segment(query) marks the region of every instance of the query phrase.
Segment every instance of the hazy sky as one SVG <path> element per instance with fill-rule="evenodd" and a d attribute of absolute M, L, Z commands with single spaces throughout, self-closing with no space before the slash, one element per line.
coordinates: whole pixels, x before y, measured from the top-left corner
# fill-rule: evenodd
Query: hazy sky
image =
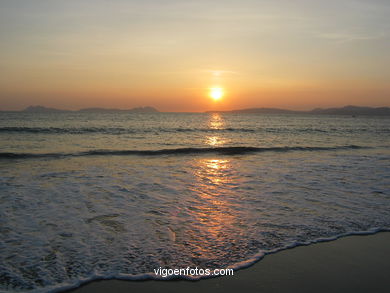
<path fill-rule="evenodd" d="M 72 109 L 92 106 L 126 108 L 149 105 L 164 111 L 201 111 L 213 109 L 229 109 L 251 107 L 278 107 L 294 109 L 348 105 L 390 106 L 390 0 L 360 0 L 317 1 L 205 0 L 188 1 L 182 0 L 65 0 L 0 0 L 0 109 L 18 109 L 37 104 L 53 107 Z M 209 87 L 221 87 L 225 93 L 224 98 L 215 103 L 208 96 Z"/>

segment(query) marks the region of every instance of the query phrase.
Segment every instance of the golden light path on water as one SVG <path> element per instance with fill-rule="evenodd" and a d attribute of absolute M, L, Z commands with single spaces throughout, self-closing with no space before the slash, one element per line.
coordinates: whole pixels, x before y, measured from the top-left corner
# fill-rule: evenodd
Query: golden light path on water
<path fill-rule="evenodd" d="M 210 118 L 209 123 L 209 125 L 208 125 L 210 129 L 215 129 L 213 130 L 221 129 L 225 126 L 225 122 L 221 114 L 217 113 L 213 113 Z"/>
<path fill-rule="evenodd" d="M 195 183 L 192 188 L 195 198 L 191 211 L 193 219 L 197 222 L 196 229 L 190 231 L 189 238 L 199 240 L 193 242 L 192 253 L 194 257 L 212 259 L 219 257 L 226 252 L 219 249 L 228 243 L 234 245 L 235 233 L 237 225 L 240 221 L 234 209 L 234 201 L 231 199 L 235 198 L 234 189 L 238 185 L 236 172 L 233 167 L 230 159 L 217 157 L 211 158 L 199 158 L 194 160 L 193 171 L 195 178 Z M 225 127 L 225 121 L 218 112 L 211 115 L 208 125 L 209 129 L 221 129 Z M 223 146 L 227 140 L 219 136 L 214 135 L 205 137 L 205 144 L 213 147 Z"/>
<path fill-rule="evenodd" d="M 208 124 L 209 129 L 216 130 L 222 129 L 226 127 L 225 122 L 222 116 L 218 113 L 213 113 L 210 117 Z M 205 139 L 205 144 L 214 147 L 225 145 L 228 141 L 226 138 L 216 135 L 212 135 L 210 136 L 206 136 Z"/>
<path fill-rule="evenodd" d="M 195 194 L 196 199 L 194 204 L 191 208 L 192 212 L 192 216 L 196 223 L 196 228 L 191 233 L 190 238 L 199 240 L 193 242 L 192 253 L 195 257 L 214 259 L 224 253 L 217 248 L 223 247 L 227 241 L 231 242 L 233 237 L 231 231 L 235 230 L 233 226 L 238 221 L 232 205 L 231 199 L 233 195 L 231 188 L 236 184 L 234 181 L 234 171 L 232 168 L 230 160 L 224 159 L 197 159 L 195 166 L 194 174 L 196 178 L 196 185 L 194 185 L 192 190 Z M 225 188 L 228 184 L 229 188 Z"/>

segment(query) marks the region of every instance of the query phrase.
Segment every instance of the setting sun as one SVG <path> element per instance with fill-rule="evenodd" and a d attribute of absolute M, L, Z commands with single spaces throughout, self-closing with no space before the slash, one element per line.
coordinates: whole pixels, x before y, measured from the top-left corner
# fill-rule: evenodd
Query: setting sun
<path fill-rule="evenodd" d="M 209 95 L 212 99 L 216 101 L 221 99 L 223 97 L 224 93 L 222 88 L 218 87 L 214 87 L 210 89 Z"/>

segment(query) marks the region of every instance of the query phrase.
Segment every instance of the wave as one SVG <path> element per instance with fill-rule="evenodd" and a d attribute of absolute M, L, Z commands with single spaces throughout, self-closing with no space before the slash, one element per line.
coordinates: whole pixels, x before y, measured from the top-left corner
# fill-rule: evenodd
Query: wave
<path fill-rule="evenodd" d="M 346 146 L 323 147 L 305 147 L 299 146 L 287 147 L 224 147 L 202 148 L 178 148 L 170 149 L 148 150 L 93 150 L 81 152 L 69 153 L 24 153 L 0 152 L 0 159 L 17 159 L 40 158 L 52 158 L 73 157 L 96 156 L 127 156 L 131 155 L 146 156 L 173 155 L 190 155 L 214 153 L 224 155 L 234 155 L 265 152 L 278 152 L 301 151 L 326 151 L 337 150 L 360 149 L 368 149 L 372 147 L 352 145 L 344 145 Z"/>
<path fill-rule="evenodd" d="M 390 129 L 371 130 L 366 128 L 350 129 L 337 129 L 333 128 L 329 129 L 311 128 L 286 128 L 282 127 L 278 128 L 273 127 L 257 128 L 233 128 L 229 127 L 225 128 L 215 128 L 217 129 L 209 128 L 152 128 L 144 129 L 117 127 L 67 127 L 63 128 L 59 127 L 0 127 L 0 133 L 23 133 L 46 134 L 104 134 L 115 135 L 141 133 L 173 133 L 202 132 L 206 133 L 213 132 L 238 132 L 253 133 L 257 132 L 272 133 L 325 133 L 344 132 L 349 133 L 373 131 L 377 133 L 389 133 Z"/>
<path fill-rule="evenodd" d="M 216 278 L 213 276 L 192 276 L 180 275 L 176 276 L 174 275 L 166 277 L 157 276 L 154 272 L 149 272 L 142 274 L 130 275 L 132 274 L 118 274 L 113 272 L 113 273 L 104 275 L 95 273 L 85 278 L 71 281 L 66 283 L 62 283 L 34 290 L 37 293 L 45 292 L 54 293 L 75 289 L 96 281 L 118 280 L 131 281 L 140 281 L 151 280 L 166 281 L 179 280 L 198 281 L 204 279 Z M 358 231 L 352 231 L 327 237 L 318 238 L 302 242 L 295 242 L 267 251 L 261 251 L 257 253 L 250 258 L 226 267 L 226 269 L 231 269 L 235 272 L 252 266 L 262 260 L 265 256 L 279 253 L 280 252 L 298 247 L 313 245 L 321 243 L 335 241 L 342 238 L 357 236 L 368 236 L 383 232 L 390 232 L 390 229 L 386 227 L 374 228 L 368 230 Z"/>
<path fill-rule="evenodd" d="M 44 127 L 0 127 L 0 133 L 30 133 L 53 134 L 92 134 L 96 133 L 103 134 L 110 134 L 115 135 L 124 134 L 143 133 L 147 133 L 186 132 L 255 132 L 255 129 L 243 128 L 222 128 L 218 129 L 206 128 L 163 128 L 135 129 L 130 128 L 116 127 L 92 127 L 72 128 Z"/>

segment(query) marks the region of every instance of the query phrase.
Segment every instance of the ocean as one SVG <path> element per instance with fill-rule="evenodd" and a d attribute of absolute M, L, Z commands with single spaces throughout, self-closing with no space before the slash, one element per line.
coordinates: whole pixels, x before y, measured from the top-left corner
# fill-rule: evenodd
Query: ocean
<path fill-rule="evenodd" d="M 292 247 L 332 239 L 351 234 L 370 233 L 390 229 L 390 118 L 313 115 L 272 115 L 205 113 L 162 113 L 140 114 L 120 112 L 108 113 L 42 113 L 0 112 L 0 291 L 47 292 L 71 288 L 93 279 L 136 279 L 155 278 L 154 268 L 242 268 L 260 260 L 266 254 Z"/>

